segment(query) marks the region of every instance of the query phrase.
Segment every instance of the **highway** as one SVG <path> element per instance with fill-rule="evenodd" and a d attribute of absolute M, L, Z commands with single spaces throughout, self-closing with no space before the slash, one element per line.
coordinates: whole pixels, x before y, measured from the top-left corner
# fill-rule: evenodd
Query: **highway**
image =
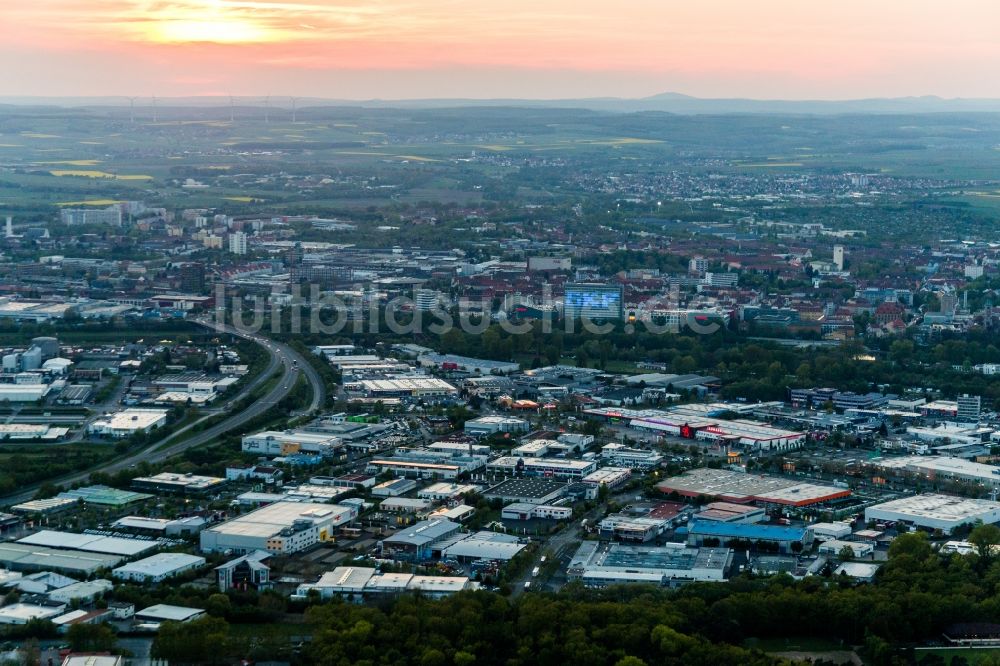
<path fill-rule="evenodd" d="M 226 326 L 224 331 L 256 342 L 266 349 L 270 358 L 267 367 L 236 396 L 229 400 L 222 409 L 210 410 L 203 417 L 134 453 L 89 469 L 47 481 L 56 485 L 65 486 L 86 481 L 90 474 L 100 472 L 112 474 L 136 465 L 141 462 L 159 463 L 190 448 L 207 444 L 274 407 L 293 389 L 302 372 L 312 387 L 310 407 L 295 413 L 299 415 L 316 411 L 325 403 L 326 391 L 318 372 L 298 353 L 287 345 L 277 343 L 260 334 L 245 332 Z M 198 424 L 226 411 L 260 386 L 266 384 L 279 369 L 282 374 L 274 387 L 243 411 L 235 414 L 216 424 L 187 438 L 182 437 Z M 11 505 L 32 499 L 42 484 L 38 483 L 26 487 L 14 494 L 0 498 L 0 504 Z M 191 320 L 196 323 L 218 329 L 217 325 L 206 320 Z"/>

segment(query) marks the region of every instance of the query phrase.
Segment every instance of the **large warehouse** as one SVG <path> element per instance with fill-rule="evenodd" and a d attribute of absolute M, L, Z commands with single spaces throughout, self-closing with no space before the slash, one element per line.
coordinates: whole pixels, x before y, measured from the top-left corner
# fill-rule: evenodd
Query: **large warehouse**
<path fill-rule="evenodd" d="M 584 541 L 571 560 L 567 570 L 568 577 L 572 580 L 579 580 L 589 587 L 604 587 L 609 585 L 627 583 L 645 583 L 665 585 L 689 581 L 720 581 L 724 580 L 732 563 L 733 551 L 727 548 L 688 548 L 681 544 L 667 544 L 662 547 L 609 544 L 593 541 Z"/>
<path fill-rule="evenodd" d="M 230 550 L 237 554 L 244 554 L 258 549 L 277 554 L 288 554 L 300 551 L 330 538 L 333 528 L 349 522 L 356 517 L 357 508 L 332 504 L 304 502 L 276 502 L 201 532 L 200 547 L 203 552 L 218 552 Z"/>
<path fill-rule="evenodd" d="M 851 496 L 849 489 L 810 483 L 803 483 L 789 479 L 717 469 L 702 468 L 689 471 L 682 475 L 669 478 L 657 485 L 665 493 L 675 492 L 684 497 L 714 497 L 725 501 L 740 504 L 755 503 L 802 507 Z"/>
<path fill-rule="evenodd" d="M 872 463 L 888 473 L 912 473 L 928 479 L 950 479 L 980 484 L 987 486 L 1000 487 L 1000 467 L 947 456 L 915 456 L 893 457 Z"/>
<path fill-rule="evenodd" d="M 87 431 L 91 434 L 122 439 L 138 432 L 146 432 L 154 428 L 160 427 L 166 424 L 168 411 L 160 409 L 139 409 L 133 408 L 99 418 L 90 424 Z"/>
<path fill-rule="evenodd" d="M 970 525 L 980 522 L 988 524 L 1000 522 L 1000 502 L 965 498 L 936 494 L 924 494 L 891 501 L 865 508 L 865 521 L 881 521 L 902 522 L 927 529 L 938 530 L 949 534 L 956 528 L 963 525 Z"/>

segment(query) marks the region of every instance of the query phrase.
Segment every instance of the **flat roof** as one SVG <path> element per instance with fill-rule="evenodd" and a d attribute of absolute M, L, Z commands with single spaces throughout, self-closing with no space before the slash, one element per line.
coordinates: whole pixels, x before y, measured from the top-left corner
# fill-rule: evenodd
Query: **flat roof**
<path fill-rule="evenodd" d="M 766 539 L 782 541 L 801 541 L 805 536 L 807 528 L 781 525 L 768 525 L 737 523 L 730 523 L 707 520 L 692 520 L 688 526 L 688 532 L 692 534 L 743 539 Z"/>
<path fill-rule="evenodd" d="M 88 504 L 120 506 L 153 498 L 153 495 L 125 490 L 121 490 L 101 485 L 94 485 L 61 492 L 58 497 L 73 500 L 81 499 Z"/>
<path fill-rule="evenodd" d="M 51 548 L 17 543 L 0 543 L 0 562 L 11 568 L 19 569 L 72 571 L 88 574 L 102 568 L 111 568 L 121 563 L 122 557 L 117 555 Z"/>
<path fill-rule="evenodd" d="M 252 536 L 267 538 L 290 526 L 297 520 L 309 520 L 316 523 L 334 519 L 337 514 L 343 512 L 352 512 L 350 508 L 338 505 L 309 502 L 300 502 L 278 501 L 223 523 L 210 527 L 207 531 L 233 535 Z"/>
<path fill-rule="evenodd" d="M 515 537 L 508 535 L 486 531 L 480 531 L 450 545 L 444 549 L 444 555 L 451 557 L 457 557 L 485 559 L 509 560 L 526 547 Z"/>
<path fill-rule="evenodd" d="M 149 477 L 138 477 L 133 479 L 133 483 L 139 483 L 196 490 L 208 490 L 226 483 L 226 479 L 219 477 L 202 476 L 186 473 L 162 472 Z"/>
<path fill-rule="evenodd" d="M 541 499 L 556 493 L 561 493 L 566 487 L 565 483 L 551 479 L 543 478 L 514 478 L 505 480 L 485 491 L 485 495 L 489 496 L 529 498 Z"/>
<path fill-rule="evenodd" d="M 136 617 L 139 618 L 161 621 L 171 621 L 184 622 L 206 612 L 202 609 L 162 604 L 156 604 L 135 613 Z"/>
<path fill-rule="evenodd" d="M 32 535 L 19 539 L 16 543 L 34 546 L 41 546 L 62 549 L 70 549 L 88 552 L 101 553 L 131 557 L 159 547 L 158 541 L 141 540 L 125 538 L 47 530 L 43 530 Z"/>
<path fill-rule="evenodd" d="M 665 480 L 657 485 L 662 492 L 675 492 L 687 497 L 710 496 L 737 503 L 761 502 L 797 506 L 804 506 L 850 496 L 849 490 L 832 486 L 800 482 L 779 477 L 744 473 L 721 469 L 699 468 Z"/>
<path fill-rule="evenodd" d="M 181 553 L 161 553 L 121 566 L 113 570 L 113 574 L 118 575 L 128 574 L 133 575 L 141 575 L 153 577 L 168 575 L 178 570 L 203 565 L 207 560 L 203 557 Z"/>
<path fill-rule="evenodd" d="M 871 511 L 891 512 L 916 519 L 930 519 L 942 521 L 959 522 L 977 518 L 986 514 L 1000 511 L 1000 502 L 936 494 L 922 494 L 889 501 L 869 507 Z"/>

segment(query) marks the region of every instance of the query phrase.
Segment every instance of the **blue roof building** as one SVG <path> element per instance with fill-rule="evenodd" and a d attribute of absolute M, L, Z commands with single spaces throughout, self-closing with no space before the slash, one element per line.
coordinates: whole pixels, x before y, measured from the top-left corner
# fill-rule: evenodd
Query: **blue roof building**
<path fill-rule="evenodd" d="M 704 520 L 692 520 L 687 526 L 688 544 L 694 546 L 713 545 L 738 546 L 740 542 L 746 542 L 752 545 L 772 544 L 772 549 L 776 548 L 777 552 L 788 552 L 794 550 L 793 544 L 798 543 L 802 548 L 812 541 L 811 532 L 803 527 L 776 525 L 746 524 Z"/>

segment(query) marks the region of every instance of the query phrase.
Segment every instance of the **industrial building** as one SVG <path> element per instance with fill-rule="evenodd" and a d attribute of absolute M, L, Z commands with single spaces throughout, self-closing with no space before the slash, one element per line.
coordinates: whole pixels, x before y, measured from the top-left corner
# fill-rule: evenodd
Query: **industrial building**
<path fill-rule="evenodd" d="M 455 559 L 461 562 L 470 562 L 478 560 L 493 560 L 507 562 L 527 546 L 514 536 L 490 531 L 480 531 L 469 535 L 443 548 L 441 552 L 442 557 Z"/>
<path fill-rule="evenodd" d="M 597 486 L 604 486 L 611 490 L 617 489 L 628 483 L 632 476 L 632 469 L 621 467 L 602 467 L 587 475 L 580 480 L 584 483 L 591 484 Z"/>
<path fill-rule="evenodd" d="M 448 520 L 437 519 L 419 522 L 384 539 L 382 543 L 383 556 L 398 559 L 405 559 L 417 561 L 430 559 L 433 554 L 434 546 L 458 532 L 461 528 L 460 524 Z"/>
<path fill-rule="evenodd" d="M 612 466 L 641 470 L 649 470 L 659 466 L 664 457 L 657 452 L 649 450 L 630 448 L 618 443 L 611 443 L 602 447 L 601 454 L 602 461 Z"/>
<path fill-rule="evenodd" d="M 973 525 L 979 522 L 990 524 L 1000 522 L 1000 502 L 959 497 L 937 494 L 923 494 L 906 497 L 865 508 L 865 521 L 901 522 L 921 528 L 941 531 L 949 535 L 955 528 L 964 525 Z"/>
<path fill-rule="evenodd" d="M 341 437 L 329 433 L 315 432 L 310 432 L 299 430 L 288 430 L 284 431 L 265 431 L 250 435 L 246 435 L 242 438 L 241 447 L 243 452 L 269 456 L 284 455 L 289 455 L 297 453 L 314 453 L 322 455 L 331 454 L 344 447 Z"/>
<path fill-rule="evenodd" d="M 530 423 L 526 420 L 514 417 L 495 415 L 488 415 L 466 421 L 463 427 L 465 434 L 479 437 L 492 435 L 500 433 L 520 433 L 527 432 L 530 428 Z"/>
<path fill-rule="evenodd" d="M 858 541 L 849 541 L 834 539 L 821 542 L 817 548 L 817 553 L 824 555 L 828 555 L 839 556 L 841 552 L 844 548 L 849 548 L 852 553 L 852 557 L 859 559 L 869 557 L 874 553 L 874 544 Z"/>
<path fill-rule="evenodd" d="M 439 482 L 430 485 L 422 489 L 417 492 L 417 497 L 434 501 L 446 501 L 456 499 L 467 494 L 480 492 L 482 489 L 479 485 Z"/>
<path fill-rule="evenodd" d="M 429 462 L 425 460 L 413 460 L 400 456 L 390 458 L 370 460 L 366 469 L 367 473 L 377 475 L 387 472 L 402 477 L 427 478 L 455 479 L 465 470 L 462 465 L 456 463 L 454 459 L 447 459 L 447 462 Z"/>
<path fill-rule="evenodd" d="M 148 409 L 130 408 L 114 414 L 102 417 L 92 422 L 88 428 L 88 432 L 95 435 L 120 439 L 128 437 L 138 432 L 147 432 L 155 428 L 165 425 L 168 411 L 160 409 Z"/>
<path fill-rule="evenodd" d="M 908 473 L 917 475 L 927 479 L 947 479 L 980 484 L 989 487 L 1000 487 L 1000 475 L 997 466 L 974 462 L 958 458 L 943 456 L 905 456 L 874 461 L 869 463 L 889 473 Z"/>
<path fill-rule="evenodd" d="M 569 580 L 579 580 L 589 587 L 599 587 L 627 583 L 644 583 L 658 585 L 673 585 L 693 581 L 724 581 L 733 561 L 733 551 L 727 548 L 688 548 L 681 544 L 667 544 L 661 547 L 610 544 L 594 541 L 584 541 L 573 556 L 567 570 Z"/>
<path fill-rule="evenodd" d="M 555 480 L 543 478 L 513 478 L 504 481 L 490 488 L 483 495 L 488 500 L 498 499 L 506 503 L 522 503 L 539 505 L 552 503 L 562 497 L 566 491 L 566 484 Z"/>
<path fill-rule="evenodd" d="M 103 506 L 115 508 L 122 508 L 130 504 L 142 502 L 153 498 L 153 495 L 118 489 L 100 485 L 89 486 L 77 488 L 61 492 L 57 497 L 74 503 L 81 501 L 88 505 Z"/>
<path fill-rule="evenodd" d="M 102 569 L 109 569 L 118 565 L 124 559 L 118 555 L 34 546 L 27 544 L 5 542 L 0 544 L 0 563 L 4 568 L 16 571 L 51 571 L 84 577 L 88 577 Z"/>
<path fill-rule="evenodd" d="M 112 576 L 117 579 L 134 582 L 145 583 L 158 583 L 175 576 L 205 565 L 206 561 L 204 557 L 180 553 L 161 553 L 121 566 L 112 570 Z"/>
<path fill-rule="evenodd" d="M 226 484 L 226 478 L 201 476 L 188 473 L 182 474 L 163 472 L 150 477 L 140 477 L 133 479 L 132 486 L 139 490 L 147 490 L 156 493 L 165 493 L 181 495 L 202 495 L 217 492 Z"/>
<path fill-rule="evenodd" d="M 757 523 L 766 519 L 766 511 L 762 508 L 726 502 L 712 502 L 705 505 L 702 510 L 692 517 L 697 520 L 711 520 L 734 523 Z"/>
<path fill-rule="evenodd" d="M 136 622 L 158 625 L 164 622 L 189 622 L 205 615 L 205 610 L 193 608 L 163 604 L 157 604 L 135 612 L 135 618 Z"/>
<path fill-rule="evenodd" d="M 506 520 L 567 520 L 572 517 L 573 509 L 569 506 L 561 506 L 515 502 L 502 508 L 501 519 Z"/>
<path fill-rule="evenodd" d="M 597 461 L 554 458 L 541 458 L 521 456 L 501 456 L 489 462 L 486 467 L 490 472 L 512 476 L 518 475 L 577 480 L 581 479 L 597 469 Z"/>
<path fill-rule="evenodd" d="M 295 598 L 307 598 L 312 593 L 318 594 L 321 599 L 328 599 L 337 597 L 357 601 L 392 593 L 396 594 L 411 591 L 419 591 L 423 597 L 438 598 L 459 592 L 478 588 L 478 584 L 464 577 L 420 576 L 409 574 L 378 574 L 376 569 L 361 567 L 340 567 L 326 573 L 315 583 L 299 585 L 296 592 Z"/>
<path fill-rule="evenodd" d="M 805 528 L 789 526 L 734 523 L 728 523 L 716 521 L 692 520 L 687 527 L 689 546 L 702 546 L 707 544 L 726 545 L 733 543 L 750 546 L 757 544 L 767 544 L 781 553 L 787 553 L 803 550 L 812 542 L 812 533 Z"/>
<path fill-rule="evenodd" d="M 160 547 L 158 542 L 148 540 L 75 533 L 50 530 L 43 530 L 18 540 L 16 544 L 37 547 L 74 550 L 85 552 L 109 554 L 124 557 L 134 557 Z"/>
<path fill-rule="evenodd" d="M 345 391 L 360 391 L 373 398 L 413 398 L 440 397 L 457 394 L 458 390 L 446 381 L 431 376 L 408 376 L 389 379 L 370 379 L 351 382 L 345 381 L 344 386 Z"/>
<path fill-rule="evenodd" d="M 278 501 L 218 525 L 203 530 L 200 535 L 200 547 L 203 552 L 220 552 L 229 550 L 237 554 L 243 554 L 256 550 L 263 550 L 277 554 L 288 554 L 297 552 L 329 539 L 332 535 L 333 528 L 349 522 L 357 516 L 357 509 L 353 507 L 318 503 Z"/>
<path fill-rule="evenodd" d="M 831 501 L 851 496 L 850 489 L 807 483 L 777 477 L 745 473 L 719 469 L 699 468 L 668 479 L 658 484 L 658 488 L 665 493 L 676 493 L 685 497 L 712 497 L 739 504 L 755 503 L 802 507 Z"/>

